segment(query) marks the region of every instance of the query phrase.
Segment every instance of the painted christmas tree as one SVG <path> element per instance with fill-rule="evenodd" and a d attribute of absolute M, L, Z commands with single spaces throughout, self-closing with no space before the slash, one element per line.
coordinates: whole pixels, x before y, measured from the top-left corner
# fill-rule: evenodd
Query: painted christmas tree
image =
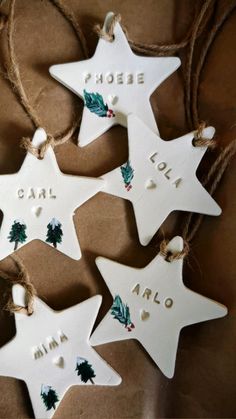
<path fill-rule="evenodd" d="M 84 98 L 86 107 L 93 113 L 100 117 L 106 117 L 110 118 L 115 116 L 113 110 L 109 109 L 107 104 L 105 104 L 102 96 L 98 93 L 88 93 L 85 89 L 84 91 Z"/>
<path fill-rule="evenodd" d="M 23 243 L 25 242 L 27 238 L 26 232 L 26 226 L 23 221 L 15 220 L 11 227 L 11 229 L 8 238 L 10 242 L 14 242 L 14 251 L 17 250 L 18 246 L 19 243 Z"/>
<path fill-rule="evenodd" d="M 51 243 L 52 243 L 55 248 L 57 248 L 57 244 L 62 242 L 63 230 L 62 232 L 61 224 L 57 219 L 53 218 L 47 226 L 48 232 L 47 230 L 47 235 L 46 242 Z"/>
<path fill-rule="evenodd" d="M 130 164 L 129 159 L 126 164 L 125 164 L 120 167 L 122 176 L 123 178 L 124 184 L 125 182 L 125 187 L 127 190 L 128 192 L 132 187 L 131 182 L 134 176 L 134 170 Z"/>
<path fill-rule="evenodd" d="M 133 323 L 131 322 L 130 311 L 128 305 L 123 303 L 119 295 L 116 295 L 111 308 L 111 313 L 114 317 L 114 319 L 116 319 L 122 324 L 126 327 L 129 332 L 135 327 Z"/>
<path fill-rule="evenodd" d="M 94 383 L 93 378 L 97 377 L 96 376 L 91 364 L 90 365 L 86 359 L 81 357 L 77 357 L 76 366 L 77 375 L 80 376 L 82 382 L 87 383 L 88 379 L 93 385 Z"/>
<path fill-rule="evenodd" d="M 43 385 L 42 384 L 41 391 L 41 397 L 46 407 L 47 412 L 53 408 L 55 410 L 56 408 L 55 403 L 59 401 L 59 400 L 58 396 L 56 392 L 51 386 Z"/>

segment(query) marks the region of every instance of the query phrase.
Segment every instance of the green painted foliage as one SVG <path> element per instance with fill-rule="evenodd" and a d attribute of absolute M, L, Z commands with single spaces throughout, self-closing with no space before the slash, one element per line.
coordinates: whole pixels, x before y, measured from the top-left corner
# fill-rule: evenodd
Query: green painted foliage
<path fill-rule="evenodd" d="M 93 385 L 94 383 L 93 378 L 97 377 L 96 376 L 91 364 L 89 364 L 87 360 L 82 358 L 78 357 L 76 367 L 77 375 L 80 376 L 82 382 L 87 383 L 88 379 Z"/>
<path fill-rule="evenodd" d="M 23 243 L 25 242 L 27 238 L 26 231 L 26 226 L 24 223 L 15 220 L 13 224 L 12 225 L 8 238 L 10 242 L 14 242 L 15 243 L 15 247 L 14 250 L 16 250 L 18 246 L 18 243 Z"/>
<path fill-rule="evenodd" d="M 56 407 L 55 403 L 59 401 L 58 395 L 57 395 L 56 391 L 49 386 L 42 386 L 41 393 L 41 397 L 46 407 L 47 412 L 53 408 L 55 411 Z"/>
<path fill-rule="evenodd" d="M 55 248 L 57 248 L 57 244 L 62 242 L 62 240 L 63 232 L 61 227 L 62 227 L 60 222 L 54 218 L 53 218 L 49 224 L 47 226 L 47 233 L 46 242 L 51 243 L 52 243 Z"/>
<path fill-rule="evenodd" d="M 107 104 L 105 104 L 102 95 L 98 93 L 90 93 L 85 90 L 84 91 L 84 96 L 85 106 L 93 113 L 100 117 L 106 117 L 111 118 L 115 116 L 113 110 L 109 109 Z"/>
<path fill-rule="evenodd" d="M 132 324 L 131 321 L 130 315 L 130 311 L 128 305 L 123 303 L 119 295 L 116 295 L 111 308 L 111 313 L 114 317 L 116 319 L 126 327 Z"/>
<path fill-rule="evenodd" d="M 121 169 L 121 172 L 125 185 L 128 186 L 130 185 L 132 180 L 134 176 L 134 170 L 130 164 L 129 159 L 126 164 L 122 165 L 120 169 Z"/>
<path fill-rule="evenodd" d="M 108 108 L 107 104 L 104 103 L 103 98 L 99 93 L 89 93 L 85 90 L 84 89 L 84 94 L 85 104 L 89 110 L 93 113 L 94 113 L 100 117 L 106 117 L 107 115 Z"/>

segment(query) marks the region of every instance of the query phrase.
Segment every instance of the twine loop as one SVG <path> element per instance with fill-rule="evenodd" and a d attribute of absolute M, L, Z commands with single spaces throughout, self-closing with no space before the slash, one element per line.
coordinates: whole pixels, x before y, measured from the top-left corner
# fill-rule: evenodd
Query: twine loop
<path fill-rule="evenodd" d="M 30 138 L 28 137 L 23 137 L 20 142 L 20 146 L 32 154 L 38 159 L 42 160 L 43 159 L 48 148 L 50 145 L 53 149 L 55 146 L 56 142 L 54 138 L 50 133 L 49 135 L 48 133 L 47 138 L 39 147 L 33 146 Z"/>
<path fill-rule="evenodd" d="M 29 275 L 23 263 L 20 258 L 15 255 L 12 257 L 19 271 L 18 275 L 10 274 L 0 270 L 0 277 L 8 281 L 9 285 L 19 284 L 24 287 L 26 294 L 26 306 L 21 306 L 14 303 L 12 295 L 12 288 L 11 286 L 8 292 L 8 300 L 4 308 L 11 313 L 18 313 L 23 314 L 29 316 L 33 314 L 34 310 L 34 298 L 36 294 L 36 290 L 30 280 Z"/>
<path fill-rule="evenodd" d="M 216 147 L 216 141 L 211 139 L 205 138 L 204 139 L 203 132 L 206 127 L 206 123 L 204 122 L 200 122 L 195 132 L 194 133 L 193 145 L 196 147 L 208 147 L 212 149 Z"/>
<path fill-rule="evenodd" d="M 182 250 L 178 252 L 172 252 L 168 249 L 167 245 L 168 247 L 169 240 L 165 239 L 164 238 L 160 244 L 160 253 L 163 258 L 168 262 L 172 262 L 176 260 L 184 259 L 188 254 L 190 249 L 189 250 L 189 245 L 187 241 L 184 241 L 184 246 Z"/>
<path fill-rule="evenodd" d="M 118 24 L 121 20 L 121 15 L 119 14 L 114 14 L 110 20 L 108 24 L 103 27 L 99 24 L 97 24 L 94 26 L 94 30 L 97 35 L 101 38 L 108 42 L 113 42 L 114 40 L 114 29 L 117 22 Z"/>

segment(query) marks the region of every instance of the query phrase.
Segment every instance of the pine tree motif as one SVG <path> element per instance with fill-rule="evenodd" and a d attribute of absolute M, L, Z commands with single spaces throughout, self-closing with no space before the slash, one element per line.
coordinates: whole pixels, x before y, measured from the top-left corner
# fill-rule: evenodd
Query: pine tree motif
<path fill-rule="evenodd" d="M 93 378 L 97 377 L 96 376 L 91 364 L 90 365 L 86 359 L 81 357 L 77 357 L 76 366 L 75 372 L 76 371 L 77 371 L 77 375 L 80 376 L 82 382 L 87 383 L 88 379 L 93 385 L 94 383 Z"/>
<path fill-rule="evenodd" d="M 123 324 L 128 331 L 128 332 L 133 331 L 131 330 L 136 327 L 134 325 L 131 321 L 130 315 L 130 311 L 128 305 L 123 303 L 122 300 L 119 295 L 116 295 L 111 308 L 111 313 L 114 317 L 114 319 L 116 319 L 122 324 Z"/>
<path fill-rule="evenodd" d="M 16 251 L 19 243 L 23 243 L 26 241 L 27 237 L 25 230 L 26 230 L 26 226 L 24 222 L 18 220 L 14 220 L 13 224 L 12 224 L 10 232 L 8 237 L 9 241 L 10 242 L 14 242 L 14 251 Z"/>
<path fill-rule="evenodd" d="M 58 396 L 56 392 L 51 386 L 43 385 L 41 387 L 41 397 L 46 407 L 47 412 L 53 408 L 55 410 L 56 408 L 55 403 L 59 401 L 59 400 Z"/>
<path fill-rule="evenodd" d="M 110 118 L 115 116 L 113 110 L 109 109 L 107 104 L 105 104 L 102 96 L 98 93 L 88 93 L 84 88 L 84 98 L 86 107 L 93 113 L 100 117 L 106 117 Z"/>
<path fill-rule="evenodd" d="M 132 187 L 131 182 L 134 176 L 134 170 L 130 164 L 129 159 L 125 164 L 120 167 L 121 171 L 121 172 L 125 186 L 128 192 Z"/>
<path fill-rule="evenodd" d="M 63 226 L 61 224 L 57 219 L 53 218 L 47 226 L 48 231 L 47 232 L 46 242 L 51 243 L 52 243 L 55 248 L 57 248 L 57 243 L 61 243 L 62 241 L 63 232 L 61 227 Z"/>

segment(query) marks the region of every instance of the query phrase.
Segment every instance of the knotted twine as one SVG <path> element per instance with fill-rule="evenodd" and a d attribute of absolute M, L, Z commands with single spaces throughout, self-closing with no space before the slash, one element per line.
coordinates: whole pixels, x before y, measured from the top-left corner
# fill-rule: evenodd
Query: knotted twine
<path fill-rule="evenodd" d="M 149 54 L 151 52 L 159 56 L 172 54 L 179 50 L 189 46 L 189 50 L 185 70 L 185 104 L 187 121 L 189 126 L 196 128 L 193 142 L 193 146 L 213 148 L 212 149 L 216 147 L 216 141 L 208 139 L 203 137 L 203 131 L 206 126 L 205 122 L 199 122 L 198 101 L 198 93 L 200 77 L 209 50 L 219 30 L 232 13 L 236 6 L 235 2 L 229 3 L 222 14 L 218 16 L 211 29 L 208 33 L 206 42 L 204 43 L 200 52 L 200 58 L 197 64 L 196 72 L 192 72 L 193 59 L 195 50 L 196 41 L 203 31 L 212 14 L 215 4 L 215 0 L 206 0 L 195 19 L 187 37 L 178 44 L 166 45 L 156 45 L 136 44 L 129 39 L 129 42 L 133 49 L 140 52 Z M 160 245 L 160 254 L 169 262 L 176 260 L 185 258 L 188 254 L 190 250 L 190 243 L 195 236 L 202 222 L 204 215 L 200 214 L 190 213 L 187 217 L 182 235 L 184 242 L 183 249 L 179 252 L 173 253 L 168 250 L 168 246 L 169 240 L 163 239 Z M 203 181 L 203 186 L 208 186 L 208 192 L 213 195 L 225 172 L 229 164 L 236 153 L 236 138 L 221 151 Z M 114 41 L 114 28 L 116 23 L 121 21 L 121 15 L 114 15 L 110 21 L 109 26 L 104 28 L 100 25 L 96 25 L 94 28 L 99 37 L 110 42 Z M 125 31 L 128 38 L 128 34 L 126 29 Z M 193 73 L 193 81 L 191 79 Z"/>
<path fill-rule="evenodd" d="M 0 278 L 4 279 L 8 285 L 7 296 L 7 302 L 4 309 L 12 313 L 16 312 L 17 313 L 24 314 L 29 316 L 33 313 L 34 299 L 36 292 L 35 288 L 30 280 L 29 275 L 21 259 L 15 254 L 11 257 L 14 262 L 18 271 L 18 274 L 12 274 L 0 269 Z M 21 306 L 14 303 L 12 295 L 12 285 L 18 284 L 24 287 L 26 294 L 26 306 Z"/>
<path fill-rule="evenodd" d="M 205 127 L 205 123 L 199 123 L 198 110 L 198 90 L 200 75 L 204 65 L 208 51 L 218 31 L 234 9 L 235 5 L 231 5 L 218 19 L 211 31 L 203 48 L 203 52 L 197 66 L 197 70 L 193 80 L 193 84 L 192 107 L 191 104 L 191 80 L 193 56 L 197 38 L 201 35 L 211 16 L 215 1 L 213 0 L 206 0 L 199 13 L 195 18 L 193 24 L 185 38 L 179 43 L 167 45 L 149 45 L 135 42 L 129 39 L 129 42 L 134 51 L 143 53 L 149 55 L 155 55 L 159 56 L 172 54 L 188 46 L 190 47 L 186 69 L 185 86 L 185 98 L 186 112 L 188 123 L 191 118 L 196 129 L 195 133 L 194 146 L 204 146 L 215 147 L 215 142 L 202 137 L 202 131 Z M 14 90 L 19 98 L 24 109 L 36 127 L 41 126 L 40 120 L 37 114 L 31 105 L 25 92 L 21 79 L 13 42 L 14 22 L 14 14 L 15 0 L 10 0 L 10 10 L 7 34 L 10 64 L 7 70 L 8 77 Z M 188 216 L 183 233 L 184 243 L 184 247 L 182 251 L 175 254 L 170 253 L 167 249 L 168 241 L 164 239 L 160 245 L 160 252 L 166 260 L 170 262 L 174 260 L 183 258 L 189 253 L 189 243 L 195 235 L 202 221 L 203 215 L 199 215 L 193 223 L 193 212 Z M 209 192 L 213 194 L 221 179 L 229 163 L 236 152 L 236 140 L 234 140 L 222 151 L 212 166 L 204 182 L 205 185 L 213 179 Z M 74 122 L 72 126 L 66 133 L 54 138 L 52 135 L 48 135 L 47 140 L 39 148 L 32 146 L 31 142 L 29 138 L 23 138 L 21 145 L 38 158 L 43 158 L 49 145 L 54 147 L 67 141 L 71 138 L 78 127 L 78 122 Z M 20 266 L 18 261 L 20 268 L 20 276 L 11 278 L 16 283 L 22 283 L 26 290 L 28 301 L 27 308 L 16 306 L 11 299 L 7 306 L 10 311 L 16 311 L 31 314 L 33 310 L 33 298 L 35 294 L 35 290 L 29 279 L 27 272 L 22 262 Z M 80 42 L 85 57 L 88 58 L 88 50 L 85 38 L 80 27 L 73 14 L 60 0 L 50 0 L 71 24 Z M 95 30 L 98 35 L 110 43 L 114 40 L 114 30 L 115 24 L 121 20 L 121 15 L 115 15 L 109 25 L 105 30 L 96 24 Z M 1 27 L 5 27 L 6 19 Z"/>
<path fill-rule="evenodd" d="M 14 92 L 17 96 L 23 108 L 35 127 L 36 128 L 43 126 L 39 117 L 36 111 L 31 104 L 24 89 L 21 78 L 15 51 L 14 40 L 14 20 L 15 0 L 10 0 L 9 14 L 7 24 L 7 40 L 9 56 L 9 64 L 6 69 L 7 75 Z M 54 147 L 63 144 L 73 137 L 74 134 L 80 125 L 81 117 L 76 115 L 72 125 L 66 132 L 55 136 L 48 134 L 45 142 L 40 147 L 34 147 L 31 143 L 31 138 L 23 138 L 20 145 L 35 156 L 41 159 L 44 157 L 46 151 L 49 146 Z M 69 12 L 65 6 L 58 0 L 51 0 L 65 17 L 72 26 L 77 36 L 80 41 L 85 58 L 88 58 L 88 50 L 86 44 L 86 42 L 81 29 L 74 16 L 73 13 Z"/>
<path fill-rule="evenodd" d="M 15 254 L 12 257 L 18 270 L 18 274 L 12 274 L 0 269 L 0 277 L 4 279 L 10 287 L 7 293 L 7 302 L 5 309 L 12 313 L 15 312 L 28 315 L 33 313 L 34 296 L 36 295 L 36 291 L 32 283 L 22 260 Z M 9 16 L 7 20 L 6 15 L 0 15 L 0 31 L 7 26 L 7 40 L 9 56 L 9 64 L 7 67 L 7 77 L 10 82 L 14 92 L 17 96 L 23 108 L 36 128 L 42 126 L 41 121 L 36 111 L 32 106 L 29 101 L 22 83 L 18 64 L 15 51 L 14 40 L 14 20 L 15 0 L 10 0 Z M 30 138 L 22 138 L 20 146 L 30 152 L 36 157 L 40 159 L 44 157 L 46 151 L 49 146 L 53 148 L 66 142 L 73 136 L 80 123 L 81 115 L 74 120 L 71 127 L 64 133 L 56 136 L 48 134 L 45 142 L 38 147 L 33 146 Z M 81 44 L 84 55 L 88 59 L 88 52 L 85 39 L 79 25 L 74 16 L 59 0 L 51 0 L 71 24 Z M 22 307 L 14 303 L 12 295 L 11 286 L 15 284 L 20 284 L 25 288 L 26 296 L 26 306 Z"/>

